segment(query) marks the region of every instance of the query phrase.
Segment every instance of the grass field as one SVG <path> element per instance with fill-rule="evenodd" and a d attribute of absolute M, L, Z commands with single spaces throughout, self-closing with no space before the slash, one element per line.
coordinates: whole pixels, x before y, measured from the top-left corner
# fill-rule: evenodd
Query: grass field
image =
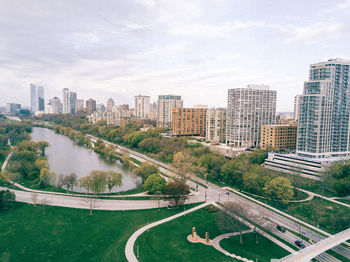
<path fill-rule="evenodd" d="M 342 202 L 348 204 L 350 204 L 350 199 L 336 199 L 337 201 Z"/>
<path fill-rule="evenodd" d="M 223 239 L 220 243 L 221 247 L 229 252 L 255 261 L 257 257 L 259 262 L 270 262 L 271 258 L 275 258 L 275 259 L 284 257 L 290 253 L 277 245 L 273 242 L 263 236 L 259 235 L 259 244 L 256 243 L 256 235 L 253 233 L 243 234 L 243 244 L 240 244 L 240 235 L 232 237 L 227 239 Z"/>
<path fill-rule="evenodd" d="M 135 253 L 138 245 L 139 245 L 139 261 L 145 262 L 168 261 L 192 261 L 196 262 L 217 261 L 223 262 L 228 261 L 237 261 L 232 258 L 226 256 L 212 247 L 197 243 L 192 243 L 188 242 L 187 237 L 191 232 L 194 225 L 197 233 L 200 237 L 204 238 L 205 232 L 209 232 L 210 239 L 212 239 L 219 235 L 227 232 L 219 230 L 217 223 L 220 211 L 214 213 L 210 213 L 204 208 L 172 221 L 163 224 L 151 229 L 140 236 L 135 245 Z"/>
<path fill-rule="evenodd" d="M 11 210 L 0 212 L 0 261 L 4 262 L 11 261 L 106 261 L 126 261 L 124 250 L 127 240 L 135 230 L 149 223 L 170 216 L 182 211 L 184 209 L 173 210 L 161 209 L 137 211 L 94 211 L 91 217 L 88 210 L 54 207 L 46 207 L 46 214 L 43 215 L 41 206 L 34 207 L 28 204 L 16 203 L 15 208 Z"/>

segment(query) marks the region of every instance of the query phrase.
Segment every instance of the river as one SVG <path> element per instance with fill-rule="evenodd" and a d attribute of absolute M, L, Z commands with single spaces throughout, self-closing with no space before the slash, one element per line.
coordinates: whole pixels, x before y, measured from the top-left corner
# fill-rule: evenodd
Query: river
<path fill-rule="evenodd" d="M 45 150 L 45 155 L 47 156 L 50 167 L 50 171 L 54 171 L 58 177 L 60 174 L 67 175 L 74 172 L 79 178 L 86 176 L 93 170 L 112 170 L 121 173 L 123 177 L 123 186 L 116 188 L 111 192 L 117 192 L 129 190 L 134 188 L 141 183 L 141 178 L 136 176 L 119 161 L 109 161 L 103 158 L 92 150 L 78 145 L 74 144 L 72 140 L 64 135 L 56 134 L 53 130 L 45 128 L 34 127 L 31 135 L 33 141 L 46 141 L 51 145 Z M 75 186 L 74 191 L 84 192 L 86 191 Z"/>

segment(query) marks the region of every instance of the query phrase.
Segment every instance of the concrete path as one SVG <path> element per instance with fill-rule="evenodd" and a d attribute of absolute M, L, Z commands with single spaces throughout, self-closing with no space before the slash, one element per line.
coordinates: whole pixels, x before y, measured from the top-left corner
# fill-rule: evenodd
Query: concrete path
<path fill-rule="evenodd" d="M 299 188 L 300 191 L 308 194 L 311 195 L 321 198 L 322 198 L 328 201 L 344 206 L 350 208 L 350 204 L 348 204 L 338 201 L 334 198 L 332 198 L 326 197 L 316 193 L 312 192 Z"/>
<path fill-rule="evenodd" d="M 139 229 L 131 235 L 131 236 L 128 240 L 125 249 L 125 255 L 128 261 L 131 262 L 138 262 L 138 260 L 135 255 L 134 252 L 134 246 L 136 241 L 139 236 L 147 230 L 154 227 L 167 222 L 175 219 L 195 211 L 200 209 L 206 206 L 212 204 L 216 204 L 213 202 L 206 202 L 202 204 L 186 211 L 179 213 L 175 215 L 155 222 L 145 226 Z"/>
<path fill-rule="evenodd" d="M 224 239 L 231 238 L 229 237 L 240 235 L 240 232 L 236 232 L 232 233 L 228 233 L 221 235 L 220 235 L 212 240 L 213 246 L 216 249 L 220 252 L 226 255 L 239 260 L 246 262 L 255 262 L 252 260 L 250 260 L 246 258 L 230 253 L 222 248 L 220 245 L 220 241 Z M 242 234 L 245 234 L 253 232 L 253 228 L 249 230 L 243 231 Z"/>

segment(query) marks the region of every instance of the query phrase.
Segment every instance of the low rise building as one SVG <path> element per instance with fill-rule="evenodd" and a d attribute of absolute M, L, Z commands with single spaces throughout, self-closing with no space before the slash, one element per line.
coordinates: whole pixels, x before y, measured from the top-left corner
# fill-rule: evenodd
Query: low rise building
<path fill-rule="evenodd" d="M 172 130 L 173 134 L 181 136 L 182 135 L 196 135 L 200 136 L 205 137 L 206 133 L 206 114 L 207 108 L 173 108 L 172 113 Z"/>
<path fill-rule="evenodd" d="M 263 125 L 261 131 L 261 138 L 260 147 L 265 150 L 278 150 L 276 151 L 287 149 L 295 149 L 296 147 L 297 129 L 297 125 L 292 125 L 286 124 L 288 125 Z"/>

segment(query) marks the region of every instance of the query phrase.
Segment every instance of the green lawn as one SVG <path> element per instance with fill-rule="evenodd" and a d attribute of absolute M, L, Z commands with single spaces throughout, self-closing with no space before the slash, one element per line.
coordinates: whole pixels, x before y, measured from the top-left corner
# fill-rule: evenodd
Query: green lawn
<path fill-rule="evenodd" d="M 337 221 L 340 216 L 345 217 L 350 217 L 350 208 L 316 197 L 314 197 L 311 201 L 296 203 L 289 203 L 285 205 L 279 204 L 278 206 L 276 202 L 270 201 L 262 201 L 286 213 L 296 217 L 302 220 L 315 226 L 318 226 L 326 231 L 333 234 L 341 231 L 346 229 L 350 226 L 349 222 L 344 225 L 344 221 Z"/>
<path fill-rule="evenodd" d="M 223 239 L 220 243 L 221 247 L 229 252 L 255 261 L 257 257 L 259 261 L 263 261 L 270 262 L 271 258 L 281 258 L 289 254 L 289 252 L 275 244 L 275 243 L 264 237 L 258 234 L 259 244 L 256 243 L 256 235 L 253 233 L 243 234 L 243 244 L 240 244 L 240 235 L 232 237 L 227 239 Z"/>
<path fill-rule="evenodd" d="M 226 233 L 225 231 L 221 232 L 217 225 L 217 221 L 220 217 L 218 211 L 214 213 L 210 213 L 204 208 L 203 208 L 185 216 L 158 226 L 142 234 L 138 239 L 135 246 L 135 253 L 138 245 L 139 245 L 139 261 L 145 262 L 168 261 L 189 261 L 194 262 L 198 261 L 203 262 L 210 261 L 237 261 L 219 252 L 211 246 L 207 246 L 199 243 L 192 243 L 188 242 L 187 237 L 191 232 L 193 226 L 195 226 L 197 233 L 200 237 L 204 238 L 205 232 L 209 232 L 210 240 L 221 234 Z"/>
<path fill-rule="evenodd" d="M 15 209 L 0 212 L 0 261 L 109 261 L 126 261 L 124 253 L 125 244 L 134 231 L 148 223 L 173 215 L 184 209 L 173 210 L 161 209 L 138 211 L 94 211 L 91 217 L 88 210 L 54 207 L 47 207 L 45 216 L 42 212 L 40 205 L 35 208 L 31 205 L 16 202 Z"/>
<path fill-rule="evenodd" d="M 337 201 L 342 202 L 348 204 L 350 204 L 350 199 L 336 199 Z"/>

